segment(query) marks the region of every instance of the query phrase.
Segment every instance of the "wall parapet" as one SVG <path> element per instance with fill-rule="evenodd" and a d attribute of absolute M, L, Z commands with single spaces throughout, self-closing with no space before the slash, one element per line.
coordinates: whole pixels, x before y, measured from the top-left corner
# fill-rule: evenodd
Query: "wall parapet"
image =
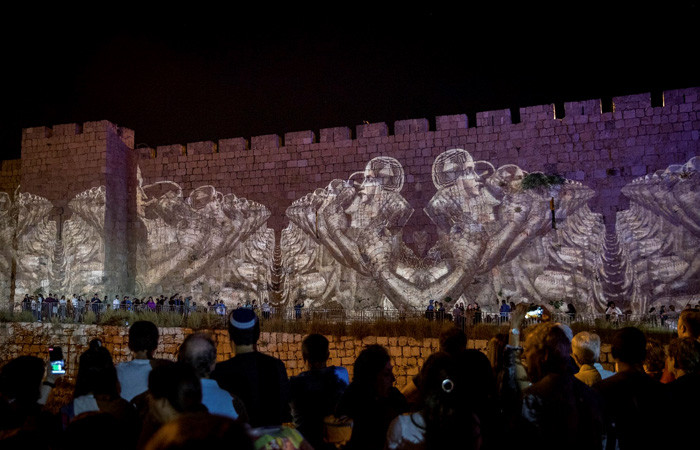
<path fill-rule="evenodd" d="M 44 126 L 26 128 L 22 130 L 22 140 L 23 144 L 35 141 L 40 145 L 46 140 L 59 139 L 62 137 L 68 137 L 85 136 L 86 140 L 102 139 L 106 139 L 108 133 L 118 137 L 130 148 L 134 148 L 134 138 L 135 134 L 133 130 L 119 126 L 107 120 L 92 121 L 81 123 L 58 124 L 50 127 Z"/>
<path fill-rule="evenodd" d="M 665 91 L 663 95 L 663 107 L 652 107 L 651 93 L 643 93 L 612 98 L 613 107 L 617 114 L 607 114 L 603 112 L 603 100 L 593 99 L 565 102 L 563 106 L 563 115 L 557 112 L 554 104 L 536 105 L 518 108 L 519 120 L 514 120 L 512 109 L 506 109 L 476 112 L 474 125 L 470 123 L 466 114 L 443 115 L 435 117 L 435 130 L 431 129 L 429 120 L 425 118 L 398 120 L 393 123 L 393 135 L 385 122 L 359 124 L 355 128 L 355 138 L 377 138 L 438 131 L 464 130 L 472 127 L 479 128 L 497 126 L 504 132 L 510 127 L 527 128 L 529 123 L 539 126 L 548 123 L 555 127 L 560 115 L 566 123 L 578 123 L 597 122 L 602 119 L 611 120 L 623 120 L 629 117 L 629 112 L 653 109 L 653 114 L 664 114 L 676 110 L 682 106 L 692 109 L 690 104 L 698 102 L 700 97 L 700 86 L 691 88 Z M 354 139 L 350 127 L 321 128 L 317 134 L 310 130 L 304 130 L 284 133 L 283 138 L 276 134 L 254 136 L 247 140 L 241 137 L 218 140 L 217 148 L 218 152 L 271 149 L 289 146 L 335 143 Z M 217 151 L 201 151 L 201 142 L 160 146 L 153 151 L 142 150 L 137 153 L 141 159 L 152 159 L 164 156 L 172 156 L 174 152 L 181 156 L 200 154 L 217 153 Z M 39 139 L 56 132 L 46 126 L 23 129 L 25 137 Z M 59 131 L 66 133 L 68 129 L 73 130 L 74 123 L 69 126 L 57 126 Z M 188 150 L 193 145 L 195 150 Z"/>

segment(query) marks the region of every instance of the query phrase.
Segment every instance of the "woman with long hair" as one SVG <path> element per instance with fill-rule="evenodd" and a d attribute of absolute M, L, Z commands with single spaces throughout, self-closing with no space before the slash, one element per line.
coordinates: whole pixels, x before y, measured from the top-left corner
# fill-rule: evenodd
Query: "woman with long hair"
<path fill-rule="evenodd" d="M 439 352 L 431 355 L 426 361 L 421 371 L 420 378 L 421 406 L 419 411 L 398 416 L 391 424 L 387 435 L 386 448 L 391 450 L 406 449 L 444 449 L 448 448 L 479 449 L 482 441 L 480 421 L 472 409 L 469 380 L 465 365 L 460 363 L 459 358 L 443 352 Z"/>

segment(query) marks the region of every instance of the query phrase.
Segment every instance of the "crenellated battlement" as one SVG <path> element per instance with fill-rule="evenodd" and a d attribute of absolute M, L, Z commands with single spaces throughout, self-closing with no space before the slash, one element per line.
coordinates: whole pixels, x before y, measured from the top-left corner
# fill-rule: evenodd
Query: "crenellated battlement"
<path fill-rule="evenodd" d="M 75 142 L 79 140 L 85 142 L 107 140 L 109 136 L 115 136 L 130 148 L 134 148 L 134 131 L 130 129 L 116 125 L 106 120 L 81 123 L 74 123 L 54 125 L 51 127 L 45 126 L 26 128 L 22 130 L 22 144 L 23 148 L 29 146 L 40 146 L 48 144 Z"/>
<path fill-rule="evenodd" d="M 663 92 L 662 106 L 653 106 L 651 93 L 614 97 L 609 101 L 595 99 L 563 103 L 563 107 L 551 104 L 522 107 L 517 110 L 507 109 L 476 112 L 474 123 L 470 123 L 467 114 L 436 116 L 433 128 L 428 118 L 420 118 L 394 121 L 392 129 L 384 122 L 359 124 L 354 127 L 337 127 L 320 129 L 317 133 L 311 130 L 288 132 L 281 136 L 276 134 L 253 136 L 248 139 L 241 137 L 221 140 L 159 146 L 155 148 L 145 147 L 137 149 L 140 159 L 155 159 L 165 157 L 197 155 L 267 149 L 277 149 L 306 145 L 335 143 L 359 139 L 390 138 L 419 133 L 454 132 L 471 133 L 481 135 L 497 131 L 503 133 L 534 128 L 552 128 L 562 125 L 609 121 L 619 121 L 637 118 L 660 117 L 695 110 L 700 96 L 700 87 Z M 65 133 L 77 124 L 54 126 L 54 134 Z M 41 129 L 27 129 L 33 133 L 41 133 Z M 634 122 L 625 126 L 636 126 L 640 124 Z"/>
<path fill-rule="evenodd" d="M 589 188 L 588 208 L 601 217 L 612 234 L 617 213 L 629 209 L 630 201 L 621 190 L 634 179 L 700 157 L 700 86 L 657 94 L 645 93 L 636 95 L 479 112 L 475 114 L 456 114 L 319 129 L 157 146 L 134 146 L 134 131 L 106 121 L 28 128 L 22 131 L 22 160 L 2 165 L 0 189 L 5 206 L 23 199 L 44 199 L 34 210 L 38 219 L 49 213 L 52 225 L 41 228 L 48 241 L 56 243 L 56 251 L 35 250 L 43 259 L 36 267 L 21 269 L 0 280 L 0 294 L 14 286 L 15 292 L 29 292 L 38 286 L 67 281 L 65 268 L 72 263 L 70 245 L 89 235 L 73 227 L 90 224 L 98 235 L 90 241 L 103 243 L 84 258 L 97 269 L 76 273 L 69 281 L 84 279 L 109 292 L 122 292 L 141 285 L 134 273 L 144 273 L 137 251 L 148 225 L 143 221 L 183 214 L 183 221 L 205 229 L 223 219 L 239 216 L 227 209 L 245 205 L 263 205 L 265 214 L 259 218 L 267 223 L 251 222 L 249 231 L 260 228 L 265 255 L 274 255 L 268 243 L 281 242 L 281 233 L 291 224 L 287 212 L 290 205 L 336 180 L 345 180 L 362 171 L 370 161 L 393 161 L 391 168 L 404 176 L 401 193 L 411 217 L 401 230 L 401 239 L 421 255 L 441 237 L 425 205 L 431 205 L 440 185 L 435 183 L 433 166 L 447 150 L 462 149 L 487 173 L 487 162 L 504 175 L 515 166 L 526 172 L 556 174 Z M 182 241 L 193 244 L 187 257 L 205 261 L 209 247 L 188 227 Z M 174 278 L 166 266 L 157 279 L 170 284 Z M 162 188 L 167 190 L 167 201 L 152 203 Z M 203 274 L 196 271 L 205 266 L 194 265 L 189 284 Z M 201 221 L 200 212 L 218 218 L 214 221 Z M 55 239 L 65 224 L 67 240 Z M 30 253 L 35 251 L 18 243 L 18 248 Z M 40 261 L 20 256 L 19 261 Z M 267 280 L 254 286 L 272 285 Z M 229 236 L 229 229 L 219 235 Z"/>

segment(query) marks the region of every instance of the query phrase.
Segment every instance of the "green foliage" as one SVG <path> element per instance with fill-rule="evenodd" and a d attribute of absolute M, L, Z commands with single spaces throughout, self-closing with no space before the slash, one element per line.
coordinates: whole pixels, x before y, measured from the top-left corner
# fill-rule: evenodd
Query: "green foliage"
<path fill-rule="evenodd" d="M 565 178 L 560 175 L 554 174 L 547 175 L 541 172 L 534 172 L 525 176 L 522 181 L 522 188 L 527 190 L 528 189 L 532 189 L 540 187 L 549 187 L 549 186 L 562 184 L 565 182 Z"/>
<path fill-rule="evenodd" d="M 330 317 L 326 314 L 313 315 L 310 311 L 299 320 L 276 317 L 261 320 L 261 330 L 265 332 L 276 332 L 307 335 L 313 332 L 329 336 L 347 336 L 360 339 L 369 336 L 379 336 L 394 337 L 406 336 L 418 339 L 438 338 L 444 330 L 454 326 L 451 321 L 427 320 L 422 317 L 410 317 L 398 319 L 382 318 L 363 320 L 352 320 L 339 313 Z M 97 316 L 90 310 L 85 313 L 82 323 L 119 326 L 126 326 L 139 320 L 151 321 L 159 327 L 179 327 L 211 331 L 219 329 L 226 329 L 226 320 L 219 315 L 201 312 L 197 312 L 186 315 L 175 312 L 154 312 L 149 310 L 136 312 L 110 309 L 103 312 Z M 668 343 L 676 334 L 673 330 L 636 321 L 613 322 L 600 318 L 591 323 L 575 322 L 570 325 L 573 332 L 588 331 L 597 333 L 603 342 L 610 342 L 615 332 L 625 326 L 634 326 L 644 331 L 648 338 L 653 338 L 663 343 Z M 469 340 L 488 340 L 500 333 L 508 334 L 510 323 L 468 323 L 465 330 Z M 35 322 L 31 311 L 11 311 L 0 309 L 0 322 Z M 67 317 L 64 322 L 54 318 L 48 322 L 58 326 L 62 323 L 71 323 L 73 318 Z"/>
<path fill-rule="evenodd" d="M 84 314 L 82 323 L 90 325 L 98 323 L 97 322 L 97 318 L 94 312 L 90 310 Z"/>

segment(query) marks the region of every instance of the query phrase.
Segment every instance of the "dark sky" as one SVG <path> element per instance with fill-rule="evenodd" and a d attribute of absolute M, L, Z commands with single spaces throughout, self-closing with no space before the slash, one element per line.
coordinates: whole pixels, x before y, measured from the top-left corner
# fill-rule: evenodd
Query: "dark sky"
<path fill-rule="evenodd" d="M 381 7 L 380 2 L 324 3 L 314 9 L 301 7 L 276 8 L 269 4 L 232 9 L 208 8 L 203 4 L 188 4 L 189 10 L 141 10 L 119 2 L 110 10 L 97 10 L 95 5 L 21 11 L 7 18 L 2 33 L 5 76 L 0 159 L 19 158 L 21 128 L 105 119 L 136 131 L 136 143 L 151 146 L 296 131 L 399 120 L 613 96 L 700 85 L 698 7 L 695 1 L 667 1 L 660 5 L 628 4 L 613 6 L 591 2 L 569 2 L 537 7 L 493 2 L 492 6 L 449 7 L 438 2 L 404 3 Z"/>

